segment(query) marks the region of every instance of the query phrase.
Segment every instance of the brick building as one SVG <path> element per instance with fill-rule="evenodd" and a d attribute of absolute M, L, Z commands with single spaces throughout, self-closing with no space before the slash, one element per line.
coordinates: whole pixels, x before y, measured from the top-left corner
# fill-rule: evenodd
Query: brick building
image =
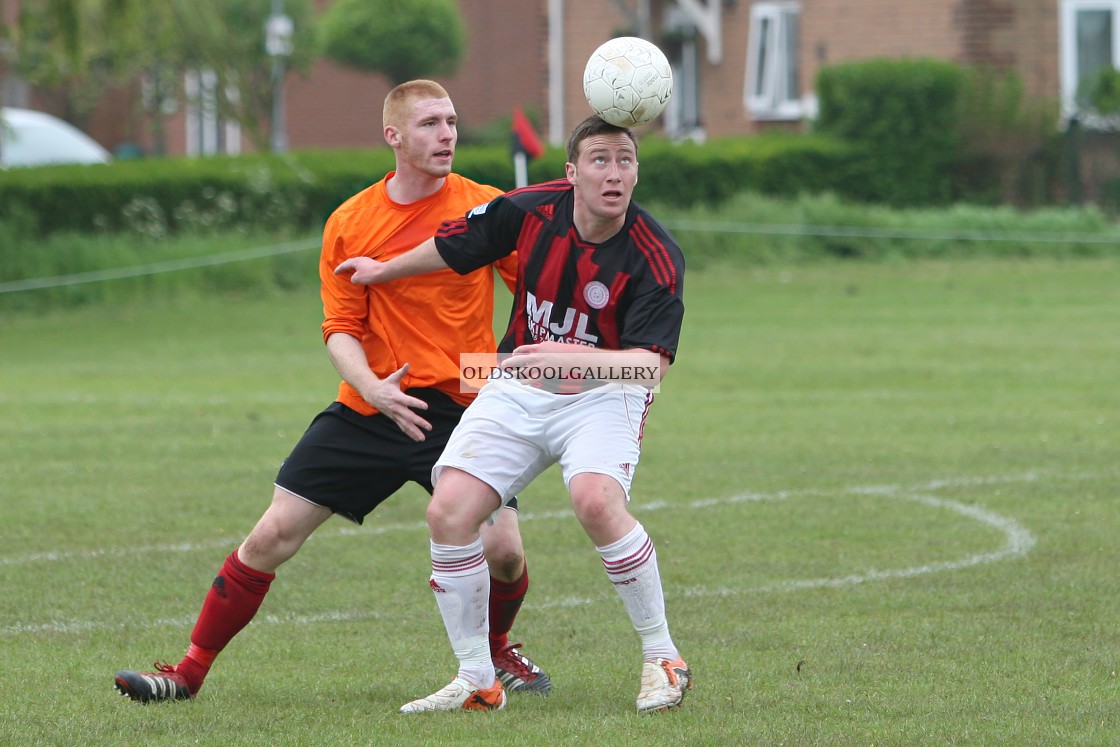
<path fill-rule="evenodd" d="M 667 113 L 651 126 L 673 137 L 700 138 L 754 132 L 766 127 L 797 127 L 816 111 L 812 83 L 822 65 L 875 57 L 929 57 L 1017 70 L 1032 97 L 1059 98 L 1071 113 L 1078 80 L 1102 65 L 1120 66 L 1120 0 L 566 0 L 458 0 L 468 31 L 468 50 L 458 75 L 442 79 L 454 98 L 465 129 L 483 127 L 520 106 L 534 115 L 548 141 L 561 144 L 569 128 L 588 112 L 581 85 L 582 67 L 593 49 L 609 37 L 629 33 L 657 41 L 674 65 L 675 92 Z M 380 76 L 354 72 L 320 59 L 307 77 L 288 74 L 285 87 L 287 137 L 291 148 L 380 147 L 380 104 L 390 85 Z M 235 132 L 207 138 L 204 129 L 220 124 L 187 102 L 168 121 L 167 151 L 173 154 L 239 150 L 248 146 Z M 91 134 L 112 149 L 131 138 L 149 150 L 143 127 L 119 121 L 123 106 L 111 105 L 96 113 L 90 123 Z M 36 105 L 35 94 L 3 75 L 0 96 L 10 105 Z M 3 6 L 9 24 L 15 19 L 20 0 L 8 0 Z M 321 10 L 332 0 L 316 0 Z"/>

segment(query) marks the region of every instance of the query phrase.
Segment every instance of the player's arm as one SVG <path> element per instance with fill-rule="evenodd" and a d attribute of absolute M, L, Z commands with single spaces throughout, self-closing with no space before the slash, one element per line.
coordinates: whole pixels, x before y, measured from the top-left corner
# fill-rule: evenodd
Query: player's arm
<path fill-rule="evenodd" d="M 370 369 L 365 353 L 359 340 L 349 334 L 337 332 L 328 337 L 326 344 L 330 359 L 342 378 L 349 384 L 372 406 L 392 419 L 405 434 L 416 441 L 425 441 L 425 433 L 433 427 L 416 410 L 427 410 L 427 403 L 402 391 L 400 383 L 410 367 L 407 363 L 391 375 L 381 379 Z"/>
<path fill-rule="evenodd" d="M 675 275 L 657 282 L 653 277 L 646 280 L 641 291 L 635 294 L 623 319 L 620 345 L 625 349 L 644 351 L 648 354 L 657 354 L 660 359 L 660 373 L 662 380 L 675 357 L 678 349 L 684 314 L 683 293 L 683 259 L 678 252 L 669 254 L 675 268 Z"/>
<path fill-rule="evenodd" d="M 352 283 L 365 285 L 383 283 L 402 278 L 438 271 L 449 267 L 437 250 L 434 238 L 430 238 L 411 250 L 385 262 L 381 262 L 365 256 L 352 257 L 339 264 L 334 270 L 334 275 L 349 275 Z"/>
<path fill-rule="evenodd" d="M 361 342 L 362 337 L 369 328 L 369 289 L 349 282 L 335 273 L 334 268 L 354 251 L 348 246 L 347 237 L 351 232 L 345 225 L 345 219 L 336 213 L 329 217 L 325 226 L 319 268 L 324 314 L 322 326 L 323 338 L 329 358 L 341 377 L 369 404 L 387 415 L 411 438 L 417 441 L 424 441 L 424 432 L 432 427 L 415 410 L 427 410 L 426 402 L 403 393 L 400 383 L 408 369 L 407 365 L 383 379 L 373 373 Z"/>

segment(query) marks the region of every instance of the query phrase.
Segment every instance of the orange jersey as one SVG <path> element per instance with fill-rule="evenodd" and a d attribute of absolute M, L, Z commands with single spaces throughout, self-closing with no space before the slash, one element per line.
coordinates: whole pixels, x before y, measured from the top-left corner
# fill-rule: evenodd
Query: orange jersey
<path fill-rule="evenodd" d="M 463 216 L 471 209 L 496 197 L 502 191 L 450 173 L 440 191 L 422 200 L 406 205 L 393 202 L 385 189 L 390 175 L 347 200 L 334 211 L 325 225 L 320 262 L 321 293 L 324 306 L 323 341 L 336 333 L 347 333 L 360 341 L 372 371 L 380 378 L 388 377 L 407 362 L 411 367 L 401 383 L 403 389 L 418 387 L 439 389 L 464 406 L 476 395 L 460 391 L 459 354 L 491 352 L 496 348 L 493 326 L 494 276 L 491 265 L 462 276 L 449 269 L 377 285 L 353 285 L 348 276 L 336 276 L 333 269 L 346 259 L 364 255 L 383 262 L 409 250 L 433 236 L 443 220 Z M 340 384 L 338 401 L 365 415 L 377 412 L 345 380 Z M 516 279 L 516 255 L 494 264 L 511 290 Z"/>

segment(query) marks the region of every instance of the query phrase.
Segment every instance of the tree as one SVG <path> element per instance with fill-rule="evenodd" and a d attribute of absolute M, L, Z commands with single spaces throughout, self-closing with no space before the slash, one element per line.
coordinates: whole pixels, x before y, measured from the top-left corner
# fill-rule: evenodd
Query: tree
<path fill-rule="evenodd" d="M 337 0 L 320 19 L 320 40 L 325 56 L 345 66 L 367 72 L 381 72 L 395 85 L 414 78 L 451 74 L 457 69 L 463 55 L 466 43 L 465 27 L 456 5 L 450 0 Z"/>
<path fill-rule="evenodd" d="M 268 134 L 262 123 L 270 121 L 273 98 L 272 63 L 264 47 L 264 26 L 270 13 L 270 4 L 264 0 L 170 0 L 169 4 L 174 10 L 178 43 L 175 53 L 181 68 L 210 71 L 216 77 L 212 92 L 219 115 L 236 120 L 257 150 L 268 150 Z M 285 0 L 285 14 L 292 19 L 294 28 L 292 53 L 286 63 L 297 71 L 306 72 L 317 55 L 313 9 L 310 0 Z"/>
<path fill-rule="evenodd" d="M 165 103 L 181 98 L 183 74 L 191 70 L 213 74 L 213 104 L 220 116 L 237 121 L 250 141 L 260 150 L 267 150 L 268 136 L 263 123 L 270 120 L 273 93 L 271 78 L 272 65 L 264 46 L 264 29 L 271 5 L 265 0 L 161 0 L 147 3 L 134 0 L 24 0 L 16 28 L 9 30 L 15 41 L 12 68 L 69 120 L 82 126 L 89 112 L 111 89 L 143 84 L 142 105 L 151 118 L 159 152 Z M 287 64 L 298 71 L 306 71 L 317 54 L 311 0 L 286 0 L 285 13 L 294 20 L 294 46 Z"/>
<path fill-rule="evenodd" d="M 1120 113 L 1120 71 L 1110 65 L 1102 67 L 1086 80 L 1083 86 L 1084 90 L 1082 98 L 1087 106 L 1099 114 L 1106 117 L 1113 117 Z"/>
<path fill-rule="evenodd" d="M 23 0 L 15 29 L 5 30 L 11 39 L 9 64 L 13 70 L 35 87 L 67 119 L 81 126 L 94 105 L 131 70 L 134 45 L 127 38 L 133 25 L 132 15 L 139 5 L 132 0 Z"/>

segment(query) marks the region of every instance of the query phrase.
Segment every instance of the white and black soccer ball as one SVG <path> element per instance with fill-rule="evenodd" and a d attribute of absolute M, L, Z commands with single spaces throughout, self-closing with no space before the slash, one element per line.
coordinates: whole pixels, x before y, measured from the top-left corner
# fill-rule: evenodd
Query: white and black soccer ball
<path fill-rule="evenodd" d="M 637 37 L 617 37 L 604 43 L 592 53 L 585 67 L 583 79 L 584 93 L 589 104 L 598 115 L 609 123 L 622 127 L 633 127 L 647 123 L 662 113 L 672 95 L 672 71 L 666 56 L 655 44 Z"/>

